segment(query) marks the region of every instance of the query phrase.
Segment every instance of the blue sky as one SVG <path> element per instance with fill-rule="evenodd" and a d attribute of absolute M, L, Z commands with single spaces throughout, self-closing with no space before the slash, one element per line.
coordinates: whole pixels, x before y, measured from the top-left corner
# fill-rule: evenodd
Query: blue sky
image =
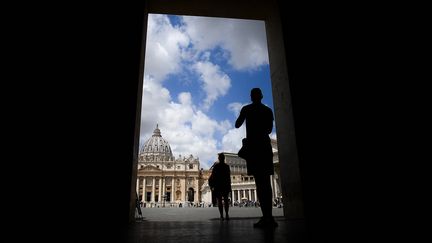
<path fill-rule="evenodd" d="M 224 151 L 236 153 L 241 145 L 241 140 L 245 135 L 244 125 L 238 129 L 234 128 L 234 123 L 242 106 L 250 102 L 250 90 L 255 87 L 261 88 L 264 96 L 263 103 L 273 109 L 265 28 L 264 21 L 235 19 L 150 14 L 148 20 L 144 77 L 140 145 L 150 138 L 157 123 L 163 137 L 168 141 L 175 157 L 192 155 L 199 158 L 202 168 L 208 169 L 217 158 L 217 153 Z M 275 139 L 275 127 L 271 136 Z"/>

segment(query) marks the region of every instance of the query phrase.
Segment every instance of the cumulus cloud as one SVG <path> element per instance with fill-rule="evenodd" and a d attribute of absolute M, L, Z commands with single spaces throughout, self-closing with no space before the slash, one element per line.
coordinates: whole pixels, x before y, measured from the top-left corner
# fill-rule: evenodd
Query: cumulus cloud
<path fill-rule="evenodd" d="M 218 99 L 221 96 L 225 95 L 228 91 L 231 86 L 231 80 L 228 75 L 221 71 L 219 66 L 207 61 L 200 61 L 196 63 L 191 67 L 199 74 L 200 79 L 202 82 L 202 88 L 206 93 L 206 97 L 203 102 L 203 109 L 207 110 L 213 105 L 214 101 Z"/>
<path fill-rule="evenodd" d="M 168 17 L 165 15 L 153 14 L 149 14 L 148 19 L 148 25 L 146 43 L 145 74 L 150 75 L 158 81 L 162 81 L 170 74 L 179 72 L 181 69 L 181 59 L 185 50 L 190 42 L 189 37 L 181 31 L 179 27 L 173 27 L 170 22 Z"/>
<path fill-rule="evenodd" d="M 234 68 L 240 70 L 255 69 L 261 66 L 269 63 L 268 58 L 267 41 L 265 31 L 265 26 L 264 21 L 237 19 L 215 18 L 188 16 L 183 16 L 183 20 L 185 24 L 184 30 L 190 38 L 191 42 L 198 51 L 203 52 L 219 46 L 228 51 L 230 55 L 227 62 Z"/>
<path fill-rule="evenodd" d="M 191 94 L 188 92 L 183 92 L 179 94 L 178 97 L 179 102 L 184 105 L 191 105 Z"/>
<path fill-rule="evenodd" d="M 239 113 L 240 115 L 241 108 L 246 104 L 243 104 L 238 102 L 234 102 L 229 104 L 228 103 L 227 109 L 233 113 L 234 115 L 234 116 L 238 117 Z"/>
<path fill-rule="evenodd" d="M 192 155 L 199 157 L 202 167 L 208 169 L 216 159 L 218 148 L 218 142 L 215 136 L 215 132 L 226 132 L 230 126 L 227 120 L 219 122 L 211 118 L 200 110 L 196 109 L 191 101 L 193 96 L 188 92 L 182 92 L 177 96 L 178 103 L 173 100 L 168 90 L 164 88 L 153 78 L 146 76 L 144 84 L 143 100 L 141 126 L 141 137 L 140 141 L 141 145 L 151 137 L 157 123 L 162 135 L 169 143 L 175 157 Z"/>
<path fill-rule="evenodd" d="M 169 108 L 169 103 L 171 99 L 170 92 L 154 79 L 148 76 L 145 76 L 144 80 L 142 100 L 141 117 L 141 122 L 140 143 L 142 144 L 146 138 L 150 137 L 157 123 L 159 123 L 164 120 L 160 113 L 155 111 L 165 110 Z"/>
<path fill-rule="evenodd" d="M 179 125 L 177 129 L 172 131 L 167 130 L 164 137 L 170 144 L 175 157 L 182 156 L 187 156 L 192 155 L 199 158 L 200 162 L 202 168 L 208 169 L 217 158 L 217 143 L 216 139 L 203 139 L 200 135 L 195 133 L 192 129 L 184 126 Z"/>
<path fill-rule="evenodd" d="M 208 169 L 217 158 L 217 152 L 223 151 L 236 153 L 241 145 L 241 140 L 245 135 L 244 125 L 239 129 L 234 128 L 229 120 L 217 120 L 207 114 L 208 109 L 213 105 L 216 100 L 228 93 L 231 86 L 231 79 L 221 67 L 212 60 L 215 48 L 220 47 L 221 51 L 215 55 L 221 58 L 227 58 L 227 62 L 235 69 L 242 70 L 251 70 L 268 63 L 264 23 L 260 21 L 239 20 L 196 17 L 183 17 L 184 25 L 173 26 L 166 15 L 150 14 L 148 20 L 143 95 L 142 100 L 140 145 L 151 137 L 157 123 L 164 139 L 168 141 L 175 157 L 192 155 L 199 157 L 202 167 Z M 185 70 L 193 71 L 199 78 L 199 88 L 206 93 L 201 105 L 197 106 L 193 103 L 194 93 L 190 92 L 180 92 L 175 95 L 167 89 L 165 83 L 171 75 L 184 75 Z M 237 116 L 243 104 L 237 103 L 232 103 L 226 108 Z M 223 138 L 218 141 L 217 136 Z"/>
<path fill-rule="evenodd" d="M 240 148 L 241 148 L 242 144 L 242 139 L 246 137 L 246 132 L 245 125 L 244 125 L 237 129 L 235 128 L 229 130 L 223 137 L 222 140 L 222 147 L 223 151 L 228 152 L 237 153 Z"/>
<path fill-rule="evenodd" d="M 232 128 L 232 126 L 229 120 L 224 120 L 220 122 L 219 123 L 217 128 L 220 133 L 223 134 L 227 133 L 228 130 Z"/>

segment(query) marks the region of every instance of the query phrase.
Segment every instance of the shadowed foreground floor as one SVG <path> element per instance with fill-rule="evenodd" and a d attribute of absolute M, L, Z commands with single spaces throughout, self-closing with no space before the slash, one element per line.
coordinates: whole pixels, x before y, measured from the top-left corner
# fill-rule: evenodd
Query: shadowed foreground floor
<path fill-rule="evenodd" d="M 231 242 L 235 243 L 246 242 L 250 243 L 257 242 L 269 243 L 276 242 L 306 242 L 305 224 L 303 220 L 288 220 L 281 216 L 277 216 L 282 211 L 276 211 L 274 214 L 279 227 L 272 229 L 266 229 L 254 228 L 252 224 L 259 220 L 259 208 L 253 209 L 232 208 L 229 221 L 221 221 L 218 217 L 217 208 L 208 208 L 206 209 L 172 209 L 168 210 L 160 209 L 144 209 L 143 214 L 148 216 L 138 220 L 129 226 L 123 242 L 133 243 L 152 242 Z M 201 218 L 206 216 L 211 216 L 204 220 Z M 172 214 L 170 218 L 166 216 Z M 177 211 L 177 214 L 173 213 Z"/>

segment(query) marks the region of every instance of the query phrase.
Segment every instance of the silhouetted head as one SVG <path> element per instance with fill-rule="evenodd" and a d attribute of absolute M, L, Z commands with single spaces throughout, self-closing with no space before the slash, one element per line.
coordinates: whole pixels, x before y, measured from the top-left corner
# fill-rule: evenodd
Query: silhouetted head
<path fill-rule="evenodd" d="M 220 163 L 224 163 L 225 161 L 225 155 L 223 153 L 219 153 L 218 155 L 218 159 Z"/>
<path fill-rule="evenodd" d="M 253 88 L 251 91 L 250 95 L 251 97 L 252 102 L 260 102 L 263 97 L 262 93 L 260 88 Z"/>

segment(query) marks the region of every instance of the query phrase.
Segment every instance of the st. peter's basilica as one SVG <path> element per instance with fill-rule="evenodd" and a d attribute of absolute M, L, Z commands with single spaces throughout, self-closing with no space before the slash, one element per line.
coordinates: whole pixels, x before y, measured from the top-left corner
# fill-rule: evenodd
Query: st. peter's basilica
<path fill-rule="evenodd" d="M 157 125 L 153 133 L 152 137 L 148 139 L 140 149 L 138 159 L 137 192 L 139 199 L 145 207 L 209 206 L 212 202 L 212 196 L 207 181 L 211 173 L 211 169 L 207 170 L 200 168 L 200 163 L 198 158 L 191 155 L 174 157 L 169 143 L 162 137 L 161 132 Z M 246 161 L 238 157 L 237 154 L 224 152 L 227 164 L 229 165 L 231 170 L 232 192 L 230 195 L 232 205 L 244 202 L 253 202 L 257 201 L 256 189 L 254 179 L 246 173 Z M 271 183 L 273 191 L 273 197 L 274 201 L 280 201 L 280 194 L 279 167 L 277 152 L 277 145 L 276 140 L 272 139 L 273 154 L 273 158 L 275 169 L 275 175 L 271 177 Z"/>

